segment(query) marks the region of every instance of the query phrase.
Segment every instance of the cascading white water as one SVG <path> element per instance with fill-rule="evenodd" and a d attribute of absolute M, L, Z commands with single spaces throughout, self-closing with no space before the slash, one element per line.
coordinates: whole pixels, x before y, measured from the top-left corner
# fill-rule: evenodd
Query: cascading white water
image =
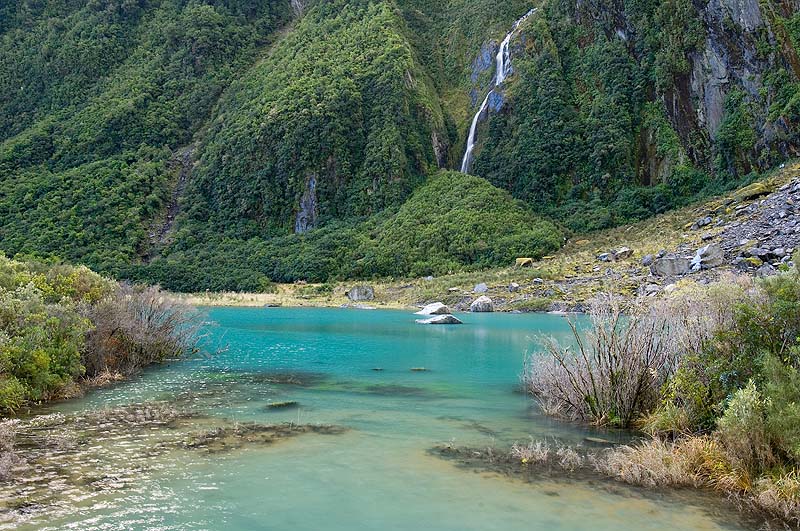
<path fill-rule="evenodd" d="M 475 146 L 477 126 L 481 116 L 487 107 L 490 97 L 494 90 L 502 84 L 510 73 L 510 42 L 519 25 L 523 22 L 535 12 L 537 8 L 533 8 L 527 13 L 513 24 L 511 31 L 506 35 L 499 48 L 496 58 L 496 66 L 495 85 L 487 94 L 477 112 L 474 116 L 471 124 L 464 156 L 462 160 L 461 172 L 468 173 L 472 160 L 472 156 Z"/>

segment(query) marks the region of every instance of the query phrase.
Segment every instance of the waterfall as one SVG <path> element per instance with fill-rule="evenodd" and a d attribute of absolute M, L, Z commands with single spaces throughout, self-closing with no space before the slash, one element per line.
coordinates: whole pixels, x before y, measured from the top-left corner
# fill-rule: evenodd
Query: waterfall
<path fill-rule="evenodd" d="M 477 112 L 474 116 L 470 128 L 466 148 L 462 162 L 461 172 L 468 174 L 472 160 L 472 156 L 475 146 L 477 126 L 480 118 L 488 106 L 489 99 L 495 88 L 500 87 L 511 72 L 510 42 L 519 25 L 523 22 L 535 12 L 535 7 L 514 23 L 511 29 L 502 42 L 496 57 L 496 70 L 494 87 L 487 94 Z"/>

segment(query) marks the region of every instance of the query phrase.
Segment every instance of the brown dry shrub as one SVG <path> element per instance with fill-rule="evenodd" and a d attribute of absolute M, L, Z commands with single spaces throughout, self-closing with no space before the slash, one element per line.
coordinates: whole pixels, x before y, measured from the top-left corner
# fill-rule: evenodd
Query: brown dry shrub
<path fill-rule="evenodd" d="M 12 420 L 0 422 L 0 481 L 7 480 L 12 476 L 14 467 L 20 462 L 15 453 L 16 425 L 18 421 Z"/>
<path fill-rule="evenodd" d="M 92 378 L 105 373 L 129 375 L 148 365 L 179 357 L 195 348 L 200 321 L 196 311 L 154 286 L 145 287 L 122 284 L 113 293 L 90 308 L 89 315 L 94 327 L 87 337 L 87 343 L 83 357 L 83 363 L 88 377 Z"/>
<path fill-rule="evenodd" d="M 542 342 L 545 352 L 536 352 L 528 357 L 523 377 L 526 387 L 537 399 L 546 413 L 574 420 L 628 427 L 643 414 L 657 407 L 661 387 L 675 371 L 680 359 L 679 323 L 662 305 L 648 305 L 640 300 L 625 306 L 619 298 L 604 297 L 593 302 L 589 313 L 590 323 L 589 330 L 581 331 L 575 322 L 570 321 L 575 347 L 563 345 L 554 338 L 545 338 Z"/>

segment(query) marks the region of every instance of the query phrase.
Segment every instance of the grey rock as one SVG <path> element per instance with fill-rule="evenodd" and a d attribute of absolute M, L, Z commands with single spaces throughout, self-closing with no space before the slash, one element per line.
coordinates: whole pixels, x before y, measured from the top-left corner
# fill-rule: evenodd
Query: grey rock
<path fill-rule="evenodd" d="M 777 273 L 776 268 L 769 264 L 764 264 L 756 270 L 756 275 L 760 277 L 764 277 L 773 275 Z"/>
<path fill-rule="evenodd" d="M 612 254 L 607 252 L 606 253 L 602 253 L 597 256 L 597 259 L 603 262 L 608 262 L 612 261 Z"/>
<path fill-rule="evenodd" d="M 514 282 L 513 282 L 509 284 L 508 288 L 509 292 L 513 292 L 512 293 L 516 292 L 520 290 L 520 286 L 518 283 Z"/>
<path fill-rule="evenodd" d="M 444 325 L 459 324 L 463 324 L 463 322 L 454 316 L 449 314 L 444 315 L 436 315 L 427 319 L 418 319 L 414 321 L 418 324 L 435 325 Z"/>
<path fill-rule="evenodd" d="M 715 244 L 709 244 L 697 250 L 697 251 L 691 262 L 691 269 L 694 271 L 698 271 L 701 269 L 709 269 L 720 266 L 724 263 L 724 255 L 721 248 Z"/>
<path fill-rule="evenodd" d="M 627 247 L 622 247 L 617 250 L 613 253 L 614 260 L 621 260 L 629 258 L 633 255 L 633 250 Z"/>
<path fill-rule="evenodd" d="M 415 312 L 416 315 L 422 315 L 426 316 L 437 315 L 444 315 L 452 313 L 449 307 L 444 304 L 440 302 L 436 302 L 427 305 L 419 311 Z"/>
<path fill-rule="evenodd" d="M 485 296 L 481 296 L 475 300 L 470 304 L 470 311 L 475 313 L 492 312 L 494 311 L 494 306 L 492 301 L 489 297 Z"/>
<path fill-rule="evenodd" d="M 661 258 L 656 259 L 651 266 L 651 271 L 654 275 L 661 276 L 673 276 L 684 275 L 690 271 L 690 262 L 688 258 L 672 255 L 668 255 Z"/>
<path fill-rule="evenodd" d="M 756 247 L 752 247 L 745 252 L 747 256 L 755 257 L 759 258 L 763 260 L 767 258 L 772 252 L 767 249 Z"/>
<path fill-rule="evenodd" d="M 474 286 L 473 292 L 478 293 L 484 293 L 488 292 L 489 289 L 486 283 L 480 283 Z"/>
<path fill-rule="evenodd" d="M 353 287 L 347 291 L 347 297 L 352 301 L 370 301 L 374 299 L 375 295 L 374 290 L 371 286 L 365 285 L 359 285 Z"/>
<path fill-rule="evenodd" d="M 648 254 L 643 257 L 641 263 L 642 265 L 647 267 L 651 265 L 652 265 L 653 262 L 655 258 L 653 254 Z"/>
<path fill-rule="evenodd" d="M 711 224 L 713 220 L 710 216 L 706 216 L 695 221 L 692 226 L 692 230 L 698 230 L 698 229 L 706 226 Z"/>
<path fill-rule="evenodd" d="M 316 227 L 317 224 L 318 212 L 316 186 L 317 184 L 316 175 L 312 174 L 306 180 L 305 189 L 298 206 L 298 211 L 296 215 L 295 226 L 295 233 L 300 234 L 304 233 Z"/>
<path fill-rule="evenodd" d="M 661 291 L 661 287 L 659 285 L 655 284 L 649 284 L 644 287 L 644 293 L 648 295 L 652 295 L 657 293 Z"/>
<path fill-rule="evenodd" d="M 533 284 L 538 285 L 540 285 L 544 283 L 543 279 L 537 277 L 533 279 Z"/>

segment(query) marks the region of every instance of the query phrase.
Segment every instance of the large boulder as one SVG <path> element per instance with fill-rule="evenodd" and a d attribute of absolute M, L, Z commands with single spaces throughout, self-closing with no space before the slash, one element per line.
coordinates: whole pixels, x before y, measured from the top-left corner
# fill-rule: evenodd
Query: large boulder
<path fill-rule="evenodd" d="M 724 263 L 724 255 L 722 250 L 717 244 L 709 244 L 697 250 L 696 254 L 691 261 L 691 267 L 692 271 L 698 271 L 701 269 L 709 269 L 720 266 Z"/>
<path fill-rule="evenodd" d="M 440 302 L 436 302 L 427 305 L 415 314 L 420 315 L 428 316 L 435 315 L 444 315 L 452 313 L 449 307 L 444 304 Z"/>
<path fill-rule="evenodd" d="M 370 301 L 375 299 L 374 290 L 371 286 L 365 285 L 359 285 L 353 287 L 347 291 L 347 297 L 352 301 Z"/>
<path fill-rule="evenodd" d="M 472 302 L 470 306 L 470 312 L 493 312 L 494 308 L 492 300 L 486 296 L 481 296 Z"/>
<path fill-rule="evenodd" d="M 633 255 L 633 250 L 627 247 L 622 247 L 615 251 L 614 250 L 613 256 L 614 260 L 623 260 L 629 258 Z"/>
<path fill-rule="evenodd" d="M 445 324 L 464 324 L 459 319 L 452 315 L 447 314 L 445 315 L 436 315 L 427 319 L 417 319 L 415 322 L 419 324 L 444 325 Z"/>
<path fill-rule="evenodd" d="M 650 267 L 652 274 L 659 276 L 673 276 L 684 275 L 690 271 L 690 263 L 689 259 L 675 255 L 667 255 L 665 256 L 654 260 Z"/>

